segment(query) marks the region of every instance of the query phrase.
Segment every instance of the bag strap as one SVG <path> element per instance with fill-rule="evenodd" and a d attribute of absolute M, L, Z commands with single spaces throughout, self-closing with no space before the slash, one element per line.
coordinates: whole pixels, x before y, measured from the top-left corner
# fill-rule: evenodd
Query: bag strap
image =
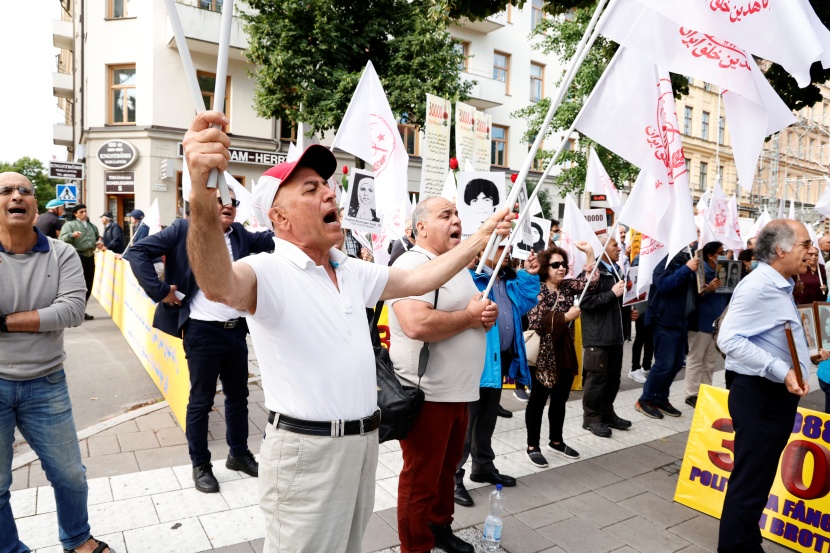
<path fill-rule="evenodd" d="M 425 372 L 428 363 L 429 357 L 429 342 L 424 342 L 420 351 L 419 356 L 419 360 L 418 375 L 419 377 L 418 388 L 420 387 L 420 381 Z M 435 289 L 434 305 L 434 309 L 437 309 L 437 303 L 438 299 L 439 289 Z"/>

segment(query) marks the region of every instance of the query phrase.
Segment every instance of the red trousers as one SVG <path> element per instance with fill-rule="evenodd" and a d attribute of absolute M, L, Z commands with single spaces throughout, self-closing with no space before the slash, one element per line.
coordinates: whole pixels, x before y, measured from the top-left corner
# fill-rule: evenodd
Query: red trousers
<path fill-rule="evenodd" d="M 453 522 L 455 477 L 456 467 L 461 458 L 468 424 L 468 403 L 447 403 L 425 402 L 413 427 L 406 438 L 400 442 L 404 464 L 399 480 L 398 499 L 398 530 L 401 543 L 401 553 L 427 553 L 434 547 L 434 539 L 429 524 L 444 526 Z"/>

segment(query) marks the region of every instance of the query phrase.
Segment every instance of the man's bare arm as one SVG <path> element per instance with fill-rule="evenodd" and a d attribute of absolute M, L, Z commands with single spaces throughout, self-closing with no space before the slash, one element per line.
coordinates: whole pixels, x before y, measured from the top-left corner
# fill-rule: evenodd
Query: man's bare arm
<path fill-rule="evenodd" d="M 496 305 L 489 301 L 479 301 L 475 296 L 470 301 L 465 309 L 453 311 L 442 311 L 434 309 L 432 305 L 420 300 L 401 300 L 394 303 L 392 307 L 404 333 L 409 338 L 426 342 L 438 342 L 452 337 L 466 330 L 473 328 L 483 328 L 488 331 L 495 322 L 498 312 Z"/>
<path fill-rule="evenodd" d="M 40 328 L 40 317 L 38 311 L 32 310 L 33 311 L 28 311 L 13 313 L 6 316 L 6 325 L 9 332 L 39 332 Z"/>

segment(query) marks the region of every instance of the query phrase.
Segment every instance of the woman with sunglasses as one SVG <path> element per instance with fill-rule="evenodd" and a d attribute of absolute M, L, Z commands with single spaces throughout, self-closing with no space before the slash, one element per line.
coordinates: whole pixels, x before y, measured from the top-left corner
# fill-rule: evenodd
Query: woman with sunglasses
<path fill-rule="evenodd" d="M 528 313 L 529 329 L 534 330 L 540 335 L 540 347 L 535 368 L 531 370 L 532 392 L 525 414 L 527 433 L 527 454 L 531 462 L 537 467 L 547 467 L 548 463 L 540 449 L 540 437 L 544 408 L 550 396 L 550 405 L 548 413 L 549 427 L 549 440 L 546 450 L 571 459 L 579 458 L 579 453 L 564 443 L 562 434 L 566 404 L 574 378 L 578 371 L 578 362 L 574 344 L 574 329 L 572 324 L 580 315 L 580 309 L 574 305 L 574 301 L 582 292 L 587 283 L 587 275 L 592 270 L 595 261 L 593 249 L 587 242 L 578 242 L 574 245 L 588 257 L 582 273 L 578 277 L 570 279 L 565 278 L 568 271 L 568 254 L 556 245 L 538 254 L 540 268 L 539 276 L 542 281 L 538 304 Z"/>

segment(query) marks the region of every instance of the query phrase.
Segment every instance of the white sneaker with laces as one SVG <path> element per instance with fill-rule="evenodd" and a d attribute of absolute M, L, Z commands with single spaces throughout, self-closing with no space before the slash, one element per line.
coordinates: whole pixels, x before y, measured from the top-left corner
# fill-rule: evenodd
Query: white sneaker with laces
<path fill-rule="evenodd" d="M 643 384 L 647 381 L 647 377 L 643 369 L 638 369 L 629 372 L 628 377 L 632 380 L 638 383 Z"/>

